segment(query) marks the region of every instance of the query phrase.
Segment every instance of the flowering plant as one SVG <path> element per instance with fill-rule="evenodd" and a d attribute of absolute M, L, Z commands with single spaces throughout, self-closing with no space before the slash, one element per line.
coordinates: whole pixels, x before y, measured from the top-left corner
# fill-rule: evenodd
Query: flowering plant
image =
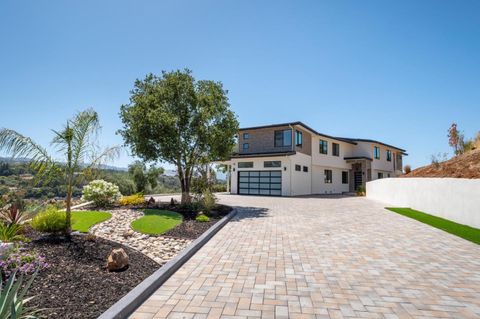
<path fill-rule="evenodd" d="M 97 206 L 106 206 L 118 200 L 121 196 L 118 186 L 112 183 L 102 180 L 94 180 L 87 185 L 83 187 L 83 194 L 82 199 L 89 201 L 93 201 Z"/>
<path fill-rule="evenodd" d="M 0 270 L 3 279 L 9 278 L 12 274 L 16 273 L 23 274 L 33 274 L 37 270 L 41 270 L 45 269 L 49 267 L 49 265 L 46 261 L 44 256 L 40 256 L 36 254 L 32 253 L 24 252 L 20 251 L 11 253 L 4 259 L 0 261 Z"/>

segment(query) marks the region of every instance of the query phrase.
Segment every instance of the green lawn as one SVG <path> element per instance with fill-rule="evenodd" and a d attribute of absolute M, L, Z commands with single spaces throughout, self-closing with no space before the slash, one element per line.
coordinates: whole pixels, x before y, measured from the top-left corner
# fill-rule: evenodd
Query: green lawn
<path fill-rule="evenodd" d="M 386 207 L 386 209 L 411 218 L 445 231 L 452 234 L 480 245 L 480 229 L 475 228 L 460 224 L 438 217 L 434 216 L 418 211 L 414 210 L 410 208 L 398 208 Z"/>
<path fill-rule="evenodd" d="M 158 235 L 163 233 L 174 227 L 182 222 L 182 215 L 175 212 L 163 210 L 151 209 L 145 209 L 144 211 L 145 215 L 131 223 L 131 227 L 136 231 L 144 234 L 153 235 Z"/>
<path fill-rule="evenodd" d="M 99 223 L 104 221 L 110 219 L 112 215 L 108 212 L 94 211 L 73 211 L 72 214 L 72 229 L 75 231 L 79 231 L 83 233 L 87 233 L 92 226 Z"/>

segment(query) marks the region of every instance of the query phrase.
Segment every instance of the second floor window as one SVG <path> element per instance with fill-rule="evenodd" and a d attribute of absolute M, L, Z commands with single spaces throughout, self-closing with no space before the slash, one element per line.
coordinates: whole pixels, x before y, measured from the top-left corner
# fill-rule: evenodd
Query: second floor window
<path fill-rule="evenodd" d="M 376 159 L 380 159 L 380 148 L 376 146 L 374 146 L 374 158 Z"/>
<path fill-rule="evenodd" d="M 244 140 L 249 139 L 250 135 L 249 137 L 249 133 L 243 133 L 243 139 L 246 139 Z"/>
<path fill-rule="evenodd" d="M 333 156 L 339 156 L 340 150 L 340 145 L 336 143 L 332 143 L 332 150 Z"/>
<path fill-rule="evenodd" d="M 288 129 L 289 130 L 278 130 L 274 132 L 274 146 L 276 147 L 280 147 L 291 146 L 292 144 L 292 131 Z"/>
<path fill-rule="evenodd" d="M 243 143 L 243 150 L 248 150 L 249 148 L 249 143 Z"/>
<path fill-rule="evenodd" d="M 324 173 L 325 177 L 324 182 L 327 184 L 331 184 L 332 182 L 332 170 L 324 170 Z"/>
<path fill-rule="evenodd" d="M 301 171 L 301 165 L 296 164 L 295 167 L 295 171 Z"/>
<path fill-rule="evenodd" d="M 328 142 L 324 140 L 320 140 L 319 146 L 319 150 L 320 154 L 328 154 Z"/>
<path fill-rule="evenodd" d="M 386 157 L 387 161 L 391 162 L 392 160 L 392 152 L 389 150 L 387 150 L 386 153 Z"/>
<path fill-rule="evenodd" d="M 301 147 L 303 143 L 303 135 L 301 131 L 296 131 L 295 134 L 295 142 L 296 146 L 300 146 Z"/>

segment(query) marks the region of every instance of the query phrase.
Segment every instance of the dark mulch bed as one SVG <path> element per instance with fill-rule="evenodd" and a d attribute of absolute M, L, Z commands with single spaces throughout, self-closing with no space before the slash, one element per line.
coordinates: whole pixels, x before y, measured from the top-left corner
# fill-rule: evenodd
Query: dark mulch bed
<path fill-rule="evenodd" d="M 83 319 L 96 318 L 137 285 L 159 268 L 158 264 L 144 255 L 121 244 L 93 236 L 77 235 L 72 236 L 70 241 L 64 238 L 43 236 L 29 228 L 24 235 L 32 240 L 26 247 L 28 251 L 32 250 L 45 257 L 50 266 L 38 274 L 29 292 L 29 296 L 36 296 L 28 305 L 47 310 L 41 313 L 42 317 L 56 319 Z M 209 222 L 195 222 L 196 213 L 179 205 L 171 205 L 167 203 L 157 203 L 148 207 L 174 211 L 180 213 L 184 218 L 184 222 L 162 235 L 180 238 L 196 239 L 233 209 L 228 206 L 220 205 L 211 213 Z M 121 272 L 108 272 L 105 268 L 107 258 L 111 250 L 116 248 L 123 248 L 128 254 L 130 261 L 129 268 Z"/>
<path fill-rule="evenodd" d="M 199 237 L 212 226 L 220 220 L 219 218 L 212 218 L 207 222 L 198 222 L 194 220 L 187 220 L 173 228 L 162 234 L 162 236 L 168 236 L 180 238 L 191 239 L 193 240 Z"/>
<path fill-rule="evenodd" d="M 198 222 L 194 220 L 197 215 L 197 213 L 187 209 L 185 209 L 178 205 L 166 205 L 159 205 L 158 208 L 161 209 L 173 211 L 182 214 L 185 221 L 161 235 L 164 236 L 170 236 L 179 238 L 194 239 L 199 237 L 212 226 L 216 223 L 223 217 L 227 215 L 232 209 L 231 207 L 223 205 L 218 205 L 215 210 L 209 213 L 210 221 L 206 222 Z"/>
<path fill-rule="evenodd" d="M 45 257 L 50 266 L 38 274 L 28 294 L 36 297 L 28 304 L 41 308 L 48 308 L 40 314 L 46 318 L 59 318 L 66 319 L 81 318 L 85 319 L 96 318 L 147 277 L 159 268 L 158 264 L 144 255 L 120 244 L 99 238 L 92 239 L 84 235 L 72 236 L 71 242 L 61 238 L 39 237 L 30 231 L 29 237 L 36 237 L 27 246 Z M 126 270 L 119 272 L 109 272 L 105 269 L 106 259 L 113 248 L 123 248 L 129 256 L 130 264 Z"/>

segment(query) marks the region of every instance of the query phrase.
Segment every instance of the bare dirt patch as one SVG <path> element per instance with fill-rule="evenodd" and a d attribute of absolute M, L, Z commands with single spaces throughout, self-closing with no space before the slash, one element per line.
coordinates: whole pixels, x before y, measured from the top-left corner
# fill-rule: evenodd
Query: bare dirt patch
<path fill-rule="evenodd" d="M 438 177 L 467 178 L 471 179 L 480 178 L 480 150 L 475 150 L 465 154 L 457 156 L 447 161 L 436 164 L 429 165 L 418 168 L 403 176 L 404 177 Z"/>

